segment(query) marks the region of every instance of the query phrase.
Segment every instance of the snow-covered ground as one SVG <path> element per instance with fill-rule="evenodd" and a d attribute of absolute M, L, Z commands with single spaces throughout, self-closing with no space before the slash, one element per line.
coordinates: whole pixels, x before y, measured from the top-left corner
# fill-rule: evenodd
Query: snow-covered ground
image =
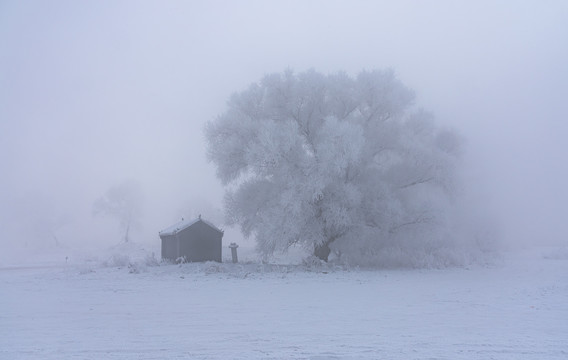
<path fill-rule="evenodd" d="M 568 253 L 540 249 L 520 254 L 509 254 L 492 266 L 477 266 L 466 269 L 424 270 L 370 270 L 272 265 L 253 263 L 232 265 L 211 263 L 158 266 L 119 266 L 120 261 L 74 263 L 23 267 L 5 266 L 0 269 L 0 359 L 447 359 L 568 359 Z"/>

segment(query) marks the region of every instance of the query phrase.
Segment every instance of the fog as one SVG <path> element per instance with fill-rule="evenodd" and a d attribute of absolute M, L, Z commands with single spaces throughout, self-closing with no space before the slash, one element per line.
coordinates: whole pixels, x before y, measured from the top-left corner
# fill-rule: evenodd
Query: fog
<path fill-rule="evenodd" d="M 144 195 L 144 208 L 133 241 L 158 246 L 158 232 L 183 216 L 208 215 L 218 222 L 223 190 L 205 156 L 203 125 L 224 111 L 227 98 L 268 73 L 313 68 L 323 73 L 344 70 L 355 75 L 359 70 L 392 67 L 403 82 L 417 93 L 417 106 L 433 111 L 439 123 L 457 129 L 466 140 L 467 183 L 484 214 L 498 225 L 500 237 L 509 245 L 568 244 L 568 226 L 566 221 L 568 133 L 568 4 L 564 1 L 483 1 L 479 2 L 359 1 L 244 1 L 159 2 L 125 1 L 16 1 L 0 3 L 0 243 L 4 257 L 19 249 L 40 249 L 60 246 L 85 249 L 107 247 L 122 241 L 117 220 L 93 216 L 93 203 L 112 187 L 129 180 L 139 183 Z M 225 236 L 227 243 L 239 238 L 234 230 Z"/>

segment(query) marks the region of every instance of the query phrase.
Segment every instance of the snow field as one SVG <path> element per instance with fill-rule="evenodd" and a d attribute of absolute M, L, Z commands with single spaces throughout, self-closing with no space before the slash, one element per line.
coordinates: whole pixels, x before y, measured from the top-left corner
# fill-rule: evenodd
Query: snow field
<path fill-rule="evenodd" d="M 332 268 L 308 269 L 296 266 L 274 266 L 258 264 L 191 264 L 147 267 L 138 273 L 130 273 L 128 267 L 69 266 L 65 268 L 28 268 L 0 270 L 0 359 L 411 359 L 568 359 L 568 260 L 550 259 L 537 254 L 526 254 L 522 257 L 509 257 L 499 266 L 440 270 L 340 270 Z"/>

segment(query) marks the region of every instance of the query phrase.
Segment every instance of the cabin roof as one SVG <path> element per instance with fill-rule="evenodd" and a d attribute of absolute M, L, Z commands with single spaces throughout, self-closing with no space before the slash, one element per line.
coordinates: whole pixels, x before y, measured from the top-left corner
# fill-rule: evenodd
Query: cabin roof
<path fill-rule="evenodd" d="M 183 219 L 179 222 L 159 232 L 159 236 L 167 236 L 174 235 L 183 230 L 191 226 L 200 221 L 204 223 L 218 232 L 222 233 L 224 232 L 208 221 L 205 220 L 200 217 L 192 220 L 185 220 Z"/>

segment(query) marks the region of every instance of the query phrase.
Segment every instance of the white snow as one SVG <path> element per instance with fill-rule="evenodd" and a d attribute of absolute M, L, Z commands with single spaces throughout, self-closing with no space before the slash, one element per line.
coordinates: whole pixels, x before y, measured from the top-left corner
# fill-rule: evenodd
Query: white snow
<path fill-rule="evenodd" d="M 448 359 L 568 359 L 568 257 L 550 255 L 560 252 L 548 250 L 507 256 L 496 265 L 463 269 L 429 270 L 368 270 L 274 265 L 217 263 L 147 266 L 142 262 L 135 266 L 105 267 L 91 263 L 45 267 L 20 267 L 0 268 L 0 359 Z"/>

